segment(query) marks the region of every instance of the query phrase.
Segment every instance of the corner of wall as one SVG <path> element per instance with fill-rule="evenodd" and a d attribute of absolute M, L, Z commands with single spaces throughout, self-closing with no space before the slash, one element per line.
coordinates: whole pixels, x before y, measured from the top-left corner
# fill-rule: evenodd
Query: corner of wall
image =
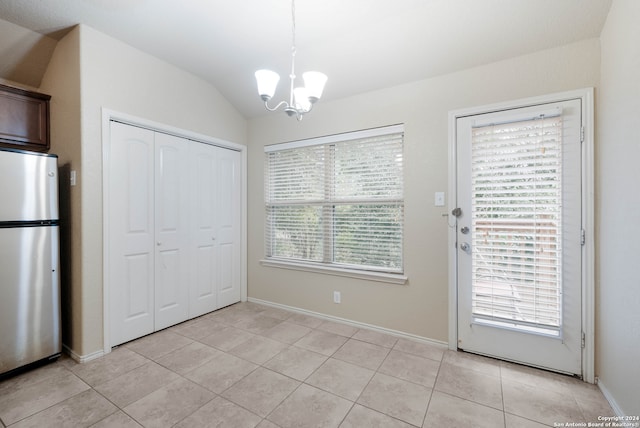
<path fill-rule="evenodd" d="M 600 386 L 616 412 L 629 416 L 640 415 L 640 375 L 637 358 L 640 353 L 640 290 L 638 286 L 637 257 L 637 243 L 640 239 L 640 229 L 635 227 L 640 206 L 640 193 L 629 187 L 640 181 L 638 162 L 640 155 L 640 131 L 636 123 L 640 113 L 638 76 L 640 72 L 640 28 L 637 24 L 640 19 L 640 3 L 635 0 L 614 0 L 601 34 L 601 55 L 600 90 L 597 99 L 596 206 L 597 230 L 596 242 L 597 322 L 596 326 L 597 344 L 596 368 Z"/>
<path fill-rule="evenodd" d="M 58 42 L 42 80 L 39 90 L 52 96 L 50 103 L 51 152 L 58 155 L 60 174 L 61 253 L 61 280 L 63 341 L 66 348 L 78 354 L 82 354 L 82 307 L 80 303 L 82 294 L 81 278 L 82 270 L 81 220 L 80 209 L 81 205 L 80 186 L 71 187 L 69 177 L 72 170 L 79 171 L 81 167 L 81 143 L 80 110 L 81 103 L 79 29 L 76 27 Z"/>

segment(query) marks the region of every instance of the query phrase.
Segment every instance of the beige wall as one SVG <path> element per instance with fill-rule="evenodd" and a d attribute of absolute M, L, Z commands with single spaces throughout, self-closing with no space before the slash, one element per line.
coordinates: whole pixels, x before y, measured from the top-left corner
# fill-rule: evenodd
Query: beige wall
<path fill-rule="evenodd" d="M 640 230 L 638 223 L 640 218 L 640 167 L 640 129 L 637 122 L 640 117 L 640 12 L 640 3 L 636 0 L 614 0 L 606 23 L 601 35 L 602 60 L 601 65 L 601 82 L 597 106 L 598 145 L 596 155 L 596 208 L 597 230 L 596 277 L 598 309 L 596 323 L 597 353 L 597 372 L 601 385 L 615 400 L 621 412 L 627 415 L 640 415 L 640 365 L 637 360 L 640 355 L 640 276 L 638 269 Z"/>
<path fill-rule="evenodd" d="M 249 248 L 248 263 L 249 297 L 291 306 L 399 331 L 446 343 L 448 337 L 447 218 L 443 216 L 448 210 L 433 205 L 434 191 L 448 191 L 448 114 L 450 110 L 593 86 L 598 84 L 600 57 L 599 40 L 594 39 L 435 78 L 331 102 L 321 102 L 300 124 L 282 113 L 266 115 L 249 121 Z M 391 124 L 405 123 L 405 272 L 409 279 L 407 285 L 396 285 L 260 266 L 259 261 L 264 255 L 263 145 Z M 342 291 L 342 304 L 332 304 L 332 290 Z M 326 92 L 331 90 L 331 75 Z"/>
<path fill-rule="evenodd" d="M 124 44 L 89 27 L 81 25 L 59 42 L 42 87 L 57 98 L 52 110 L 53 152 L 61 154 L 61 163 L 69 163 L 78 173 L 78 186 L 67 189 L 71 196 L 72 233 L 70 238 L 73 264 L 71 282 L 68 286 L 70 306 L 64 316 L 71 320 L 65 343 L 77 356 L 84 357 L 103 349 L 103 282 L 102 163 L 103 159 L 102 124 L 102 107 L 156 122 L 241 144 L 246 144 L 246 121 L 221 95 L 214 87 L 188 73 Z"/>
<path fill-rule="evenodd" d="M 79 53 L 80 39 L 79 27 L 75 27 L 65 38 L 58 42 L 43 78 L 40 90 L 51 95 L 50 110 L 51 153 L 57 154 L 60 171 L 61 256 L 61 282 L 63 305 L 63 341 L 68 348 L 76 349 L 82 336 L 83 325 L 81 321 L 83 291 L 81 282 L 82 240 L 82 226 L 80 213 L 82 181 L 75 187 L 69 187 L 69 172 L 74 169 L 81 175 L 82 170 L 81 159 L 80 104 L 80 57 Z"/>
<path fill-rule="evenodd" d="M 0 72 L 0 78 L 9 81 L 22 82 L 18 86 L 28 85 L 33 88 L 40 86 L 42 77 L 56 46 L 56 40 L 52 38 L 17 25 L 0 19 Z"/>

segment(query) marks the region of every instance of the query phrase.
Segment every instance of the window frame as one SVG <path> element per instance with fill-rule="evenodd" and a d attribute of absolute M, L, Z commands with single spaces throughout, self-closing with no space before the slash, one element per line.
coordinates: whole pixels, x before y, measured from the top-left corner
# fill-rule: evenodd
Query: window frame
<path fill-rule="evenodd" d="M 264 258 L 259 262 L 264 266 L 327 274 L 389 283 L 398 284 L 405 284 L 408 279 L 404 272 L 404 185 L 401 189 L 401 198 L 394 198 L 403 211 L 403 217 L 400 240 L 401 256 L 401 268 L 397 271 L 390 271 L 384 268 L 366 265 L 352 265 L 334 261 L 333 249 L 334 228 L 324 222 L 321 235 L 323 242 L 329 243 L 328 248 L 323 248 L 323 258 L 321 262 L 291 259 L 269 255 L 269 249 L 272 244 L 268 229 L 268 221 L 267 212 L 270 206 L 278 205 L 268 201 L 267 165 L 269 153 L 314 146 L 323 146 L 328 149 L 330 145 L 369 138 L 378 138 L 387 135 L 402 134 L 402 151 L 404 155 L 404 124 L 392 125 L 307 139 L 264 146 L 265 158 L 265 209 Z M 326 177 L 323 186 L 326 192 L 330 187 L 327 181 L 333 181 L 333 177 Z M 333 212 L 328 214 L 332 221 L 336 221 Z M 325 169 L 334 166 L 325 164 Z M 381 200 L 383 204 L 390 203 L 386 200 Z M 400 174 L 404 175 L 404 165 Z"/>

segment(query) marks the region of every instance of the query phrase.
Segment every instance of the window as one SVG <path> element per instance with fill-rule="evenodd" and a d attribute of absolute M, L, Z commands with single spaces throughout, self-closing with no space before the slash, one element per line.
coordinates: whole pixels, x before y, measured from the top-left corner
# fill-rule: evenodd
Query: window
<path fill-rule="evenodd" d="M 403 272 L 403 126 L 393 126 L 274 145 L 265 147 L 265 193 L 266 225 L 265 229 L 266 255 L 268 260 L 338 268 L 399 274 Z"/>
<path fill-rule="evenodd" d="M 472 130 L 472 217 L 474 234 L 473 269 L 473 315 L 494 323 L 516 320 L 531 331 L 557 335 L 560 324 L 562 277 L 562 112 L 551 111 L 536 117 L 506 123 L 479 125 Z"/>

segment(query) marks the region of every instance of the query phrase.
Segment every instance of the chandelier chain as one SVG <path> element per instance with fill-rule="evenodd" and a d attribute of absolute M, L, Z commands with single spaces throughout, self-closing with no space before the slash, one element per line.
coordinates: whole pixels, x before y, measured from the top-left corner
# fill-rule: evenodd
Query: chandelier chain
<path fill-rule="evenodd" d="M 295 0 L 292 0 L 292 8 L 291 6 L 292 14 L 292 51 L 295 55 L 296 45 L 296 19 L 295 14 L 296 16 Z"/>

